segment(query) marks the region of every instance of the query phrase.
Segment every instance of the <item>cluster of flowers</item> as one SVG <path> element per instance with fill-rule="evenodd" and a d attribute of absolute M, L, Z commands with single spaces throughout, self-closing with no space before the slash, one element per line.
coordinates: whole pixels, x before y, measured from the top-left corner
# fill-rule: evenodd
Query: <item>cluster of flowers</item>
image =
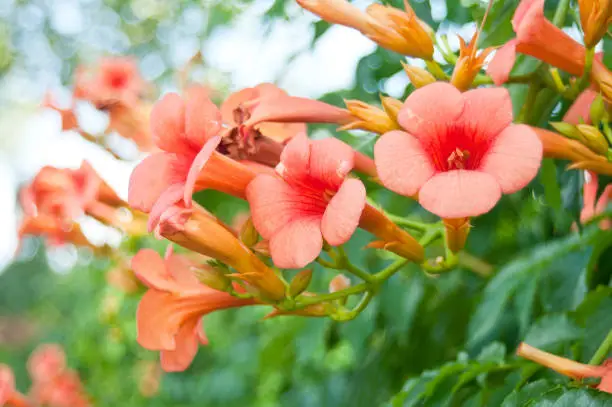
<path fill-rule="evenodd" d="M 463 40 L 458 57 L 440 49 L 455 66 L 450 76 L 432 59 L 436 40 L 431 29 L 415 15 L 407 2 L 404 10 L 375 4 L 363 12 L 344 0 L 297 0 L 300 5 L 328 21 L 357 29 L 384 48 L 426 61 L 430 71 L 406 65 L 405 69 L 416 89 L 403 101 L 384 96 L 381 109 L 358 101 L 347 101 L 346 109 L 291 95 L 269 83 L 235 92 L 218 106 L 211 101 L 207 88 L 191 85 L 182 94 L 168 93 L 149 109 L 142 93 L 146 86 L 129 60 L 107 58 L 91 76 L 78 72 L 74 95 L 110 112 L 112 129 L 133 140 L 149 155 L 131 173 L 128 204 L 119 199 L 86 163 L 78 171 L 44 169 L 22 195 L 26 217 L 22 232 L 87 246 L 74 220 L 84 213 L 131 234 L 140 233 L 142 213 L 148 214 L 147 230 L 190 251 L 184 254 L 168 251 L 164 259 L 154 250 L 142 249 L 131 261 L 136 276 L 148 289 L 138 308 L 138 341 L 144 348 L 160 351 L 164 371 L 184 370 L 191 364 L 200 343 L 207 343 L 200 317 L 215 310 L 254 305 L 273 306 L 273 315 L 329 316 L 340 320 L 353 318 L 377 291 L 375 287 L 411 260 L 429 271 L 452 267 L 470 232 L 470 218 L 489 212 L 503 196 L 523 189 L 537 174 L 543 157 L 570 160 L 572 169 L 590 170 L 584 193 L 583 222 L 603 212 L 612 194 L 610 185 L 598 198 L 597 174 L 612 175 L 609 104 L 612 100 L 612 75 L 592 50 L 605 33 L 612 12 L 608 2 L 592 0 L 579 1 L 586 46 L 582 46 L 544 17 L 543 0 L 522 0 L 512 21 L 517 37 L 499 49 L 483 75 L 484 60 L 494 49 L 477 50 L 479 29 L 467 45 Z M 528 83 L 536 77 L 512 77 L 511 72 L 517 53 L 527 54 L 578 78 L 565 85 L 555 69 L 543 72 L 549 80 L 537 79 L 575 102 L 555 132 L 525 124 L 525 111 L 516 125 L 509 91 L 500 84 Z M 365 177 L 401 195 L 417 200 L 422 207 L 442 219 L 442 232 L 424 233 L 417 239 L 366 198 Z M 251 215 L 239 231 L 227 225 L 191 199 L 194 192 L 211 189 L 248 201 Z M 342 248 L 359 227 L 375 237 L 367 247 L 394 253 L 400 260 L 374 275 L 352 266 Z M 379 134 L 372 159 L 335 138 L 312 140 L 307 137 L 306 123 L 332 123 L 345 130 L 360 129 Z M 311 271 L 301 271 L 289 283 L 278 269 L 304 268 L 314 261 L 355 275 L 365 282 L 354 286 L 343 276 L 333 279 L 328 295 L 307 292 Z M 425 247 L 441 237 L 448 257 L 432 261 L 426 258 Z M 363 292 L 363 300 L 351 311 L 340 300 Z M 65 129 L 77 127 L 72 111 L 62 111 Z M 139 116 L 148 111 L 150 126 L 142 126 Z M 45 219 L 44 225 L 33 227 L 35 219 Z M 128 221 L 117 216 L 128 213 Z M 496 85 L 478 88 L 478 84 Z"/>
<path fill-rule="evenodd" d="M 27 369 L 32 382 L 30 390 L 27 396 L 15 389 L 15 379 L 12 371 L 8 366 L 0 364 L 0 406 L 29 407 L 37 406 L 52 407 L 87 407 L 91 405 L 85 390 L 77 373 L 67 367 L 65 354 L 60 346 L 53 344 L 41 345 L 31 354 L 27 364 Z"/>

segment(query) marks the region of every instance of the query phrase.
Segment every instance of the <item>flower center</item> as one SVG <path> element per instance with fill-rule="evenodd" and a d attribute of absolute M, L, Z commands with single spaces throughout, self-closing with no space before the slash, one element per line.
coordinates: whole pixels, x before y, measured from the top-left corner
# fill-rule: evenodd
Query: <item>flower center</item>
<path fill-rule="evenodd" d="M 465 169 L 469 158 L 470 154 L 468 150 L 462 150 L 456 147 L 455 150 L 451 152 L 447 159 L 448 167 L 449 170 L 458 169 Z"/>
<path fill-rule="evenodd" d="M 110 83 L 111 87 L 115 89 L 119 89 L 125 87 L 127 83 L 127 76 L 122 73 L 117 73 L 113 75 L 112 75 L 110 79 Z"/>

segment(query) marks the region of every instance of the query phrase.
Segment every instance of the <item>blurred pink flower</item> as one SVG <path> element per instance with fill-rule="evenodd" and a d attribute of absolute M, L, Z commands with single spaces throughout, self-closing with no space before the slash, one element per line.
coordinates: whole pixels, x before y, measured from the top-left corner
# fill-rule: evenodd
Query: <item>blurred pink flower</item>
<path fill-rule="evenodd" d="M 392 131 L 382 136 L 375 145 L 375 161 L 380 180 L 389 189 L 405 196 L 416 196 L 424 208 L 443 218 L 463 218 L 482 214 L 492 209 L 503 193 L 513 193 L 526 186 L 537 173 L 542 157 L 542 145 L 538 137 L 527 125 L 512 125 L 512 103 L 507 90 L 500 88 L 475 89 L 462 94 L 454 87 L 446 83 L 438 82 L 414 91 L 406 100 L 398 116 L 398 121 L 405 131 Z"/>
<path fill-rule="evenodd" d="M 310 141 L 306 136 L 297 136 L 289 142 L 282 154 L 280 163 L 277 167 L 278 176 L 263 174 L 256 177 L 247 187 L 247 197 L 250 204 L 254 225 L 263 238 L 270 240 L 271 255 L 276 265 L 285 268 L 298 268 L 304 266 L 316 258 L 322 249 L 323 237 L 332 246 L 346 243 L 357 227 L 365 204 L 365 188 L 361 181 L 347 177 L 354 164 L 354 152 L 349 146 L 333 138 L 315 141 Z"/>

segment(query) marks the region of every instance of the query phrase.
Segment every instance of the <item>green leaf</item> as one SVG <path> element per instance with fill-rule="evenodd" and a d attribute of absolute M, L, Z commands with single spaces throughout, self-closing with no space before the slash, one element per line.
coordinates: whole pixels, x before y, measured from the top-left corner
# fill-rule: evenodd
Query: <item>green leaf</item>
<path fill-rule="evenodd" d="M 557 210 L 561 209 L 562 202 L 561 197 L 561 190 L 557 178 L 557 170 L 554 161 L 550 159 L 543 159 L 540 172 L 540 181 L 544 187 L 545 197 L 546 201 L 553 209 Z"/>
<path fill-rule="evenodd" d="M 583 330 L 565 314 L 549 314 L 542 317 L 532 325 L 524 340 L 529 345 L 554 353 L 559 349 L 559 346 L 578 339 L 582 336 Z"/>
<path fill-rule="evenodd" d="M 575 234 L 565 238 L 537 246 L 530 252 L 520 257 L 507 265 L 496 274 L 488 284 L 484 291 L 483 296 L 470 321 L 468 329 L 468 348 L 472 349 L 479 346 L 486 341 L 500 337 L 502 326 L 509 324 L 506 328 L 522 324 L 524 326 L 532 312 L 533 304 L 530 298 L 525 298 L 524 304 L 515 304 L 520 307 L 518 314 L 508 312 L 508 304 L 521 286 L 533 284 L 532 280 L 546 287 L 564 286 L 558 280 L 568 276 L 558 276 L 559 266 L 576 280 L 579 276 L 581 269 L 575 269 L 588 253 L 588 247 L 583 246 L 599 234 L 598 229 L 590 229 L 581 235 Z M 559 300 L 557 291 L 552 291 L 545 295 L 543 306 L 559 311 L 574 303 L 576 299 L 571 295 L 567 298 L 567 291 Z M 576 288 L 568 283 L 566 288 L 571 294 Z M 553 265 L 557 273 L 549 272 L 543 273 Z M 536 295 L 536 291 L 532 289 L 529 294 Z M 571 263 L 566 263 L 569 258 L 573 259 Z"/>

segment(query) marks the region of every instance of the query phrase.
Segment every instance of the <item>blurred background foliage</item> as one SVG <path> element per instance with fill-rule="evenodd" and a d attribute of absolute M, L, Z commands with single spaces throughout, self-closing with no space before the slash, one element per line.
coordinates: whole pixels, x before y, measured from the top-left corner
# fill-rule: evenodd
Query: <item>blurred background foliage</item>
<path fill-rule="evenodd" d="M 355 320 L 343 324 L 324 319 L 282 318 L 262 320 L 268 310 L 255 308 L 217 313 L 204 318 L 211 345 L 202 349 L 188 372 L 163 375 L 158 394 L 150 398 L 142 379 L 157 356 L 136 345 L 135 310 L 142 291 L 127 294 L 108 284 L 107 271 L 115 266 L 112 260 L 93 258 L 86 253 L 47 253 L 40 241 L 28 241 L 19 258 L 0 275 L 0 361 L 8 363 L 16 370 L 20 389 L 29 387 L 24 365 L 29 352 L 40 342 L 58 342 L 65 347 L 71 366 L 77 369 L 96 405 L 151 406 L 413 406 L 499 406 L 545 405 L 578 406 L 578 401 L 611 403 L 610 396 L 576 387 L 561 377 L 512 356 L 519 341 L 587 363 L 612 325 L 611 273 L 612 238 L 592 225 L 584 230 L 572 231 L 581 205 L 581 179 L 578 172 L 564 172 L 564 163 L 548 162 L 529 188 L 504 198 L 493 211 L 474 220 L 467 251 L 493 266 L 493 276 L 485 277 L 462 268 L 433 278 L 410 266 L 388 282 L 369 308 Z M 157 0 L 1 0 L 0 5 L 0 111 L 16 105 L 36 104 L 47 87 L 68 87 L 77 64 L 94 63 L 102 54 L 135 54 L 146 78 L 155 82 L 161 91 L 176 87 L 176 72 L 198 51 L 203 52 L 199 67 L 192 72 L 193 80 L 213 84 L 221 96 L 236 87 L 233 75 L 210 63 L 206 50 L 224 28 L 236 26 L 254 7 L 264 38 L 280 23 L 304 14 L 293 1 Z M 356 62 L 352 84 L 320 94 L 322 99 L 341 106 L 343 98 L 375 102 L 381 93 L 403 98 L 413 89 L 401 72 L 400 55 L 374 47 Z M 442 32 L 471 34 L 483 15 L 486 4 L 477 0 L 411 1 L 419 17 Z M 482 46 L 501 45 L 514 35 L 509 22 L 519 0 L 498 0 L 494 6 L 482 39 Z M 371 197 L 393 214 L 418 216 L 425 220 L 435 220 L 413 202 L 369 184 Z M 268 80 L 280 80 L 286 68 L 327 38 L 329 24 L 312 19 L 305 48 L 294 51 Z M 208 191 L 197 198 L 228 223 L 245 208 L 241 203 Z M 358 233 L 347 246 L 350 254 L 360 266 L 376 271 L 389 260 L 362 249 L 368 238 Z M 142 246 L 164 250 L 165 243 L 149 238 L 122 241 L 120 248 L 129 256 Z M 369 154 L 374 139 L 371 135 L 342 133 L 340 137 Z M 323 292 L 334 274 L 315 265 L 314 287 Z M 568 103 L 551 99 L 552 121 L 561 117 Z M 526 90 L 519 86 L 511 94 L 519 109 Z M 70 256 L 73 267 L 56 267 L 62 256 Z M 576 12 L 569 14 L 566 28 L 576 30 Z M 313 134 L 323 134 L 333 129 L 323 126 L 312 126 Z M 299 78 L 307 86 L 323 79 L 306 76 Z M 253 66 L 270 62 L 244 59 L 241 64 Z M 555 10 L 557 1 L 546 1 L 548 12 Z M 606 58 L 611 57 L 609 36 L 606 41 Z M 4 131 L 3 142 L 16 135 Z M 401 0 L 384 2 L 401 7 Z"/>

